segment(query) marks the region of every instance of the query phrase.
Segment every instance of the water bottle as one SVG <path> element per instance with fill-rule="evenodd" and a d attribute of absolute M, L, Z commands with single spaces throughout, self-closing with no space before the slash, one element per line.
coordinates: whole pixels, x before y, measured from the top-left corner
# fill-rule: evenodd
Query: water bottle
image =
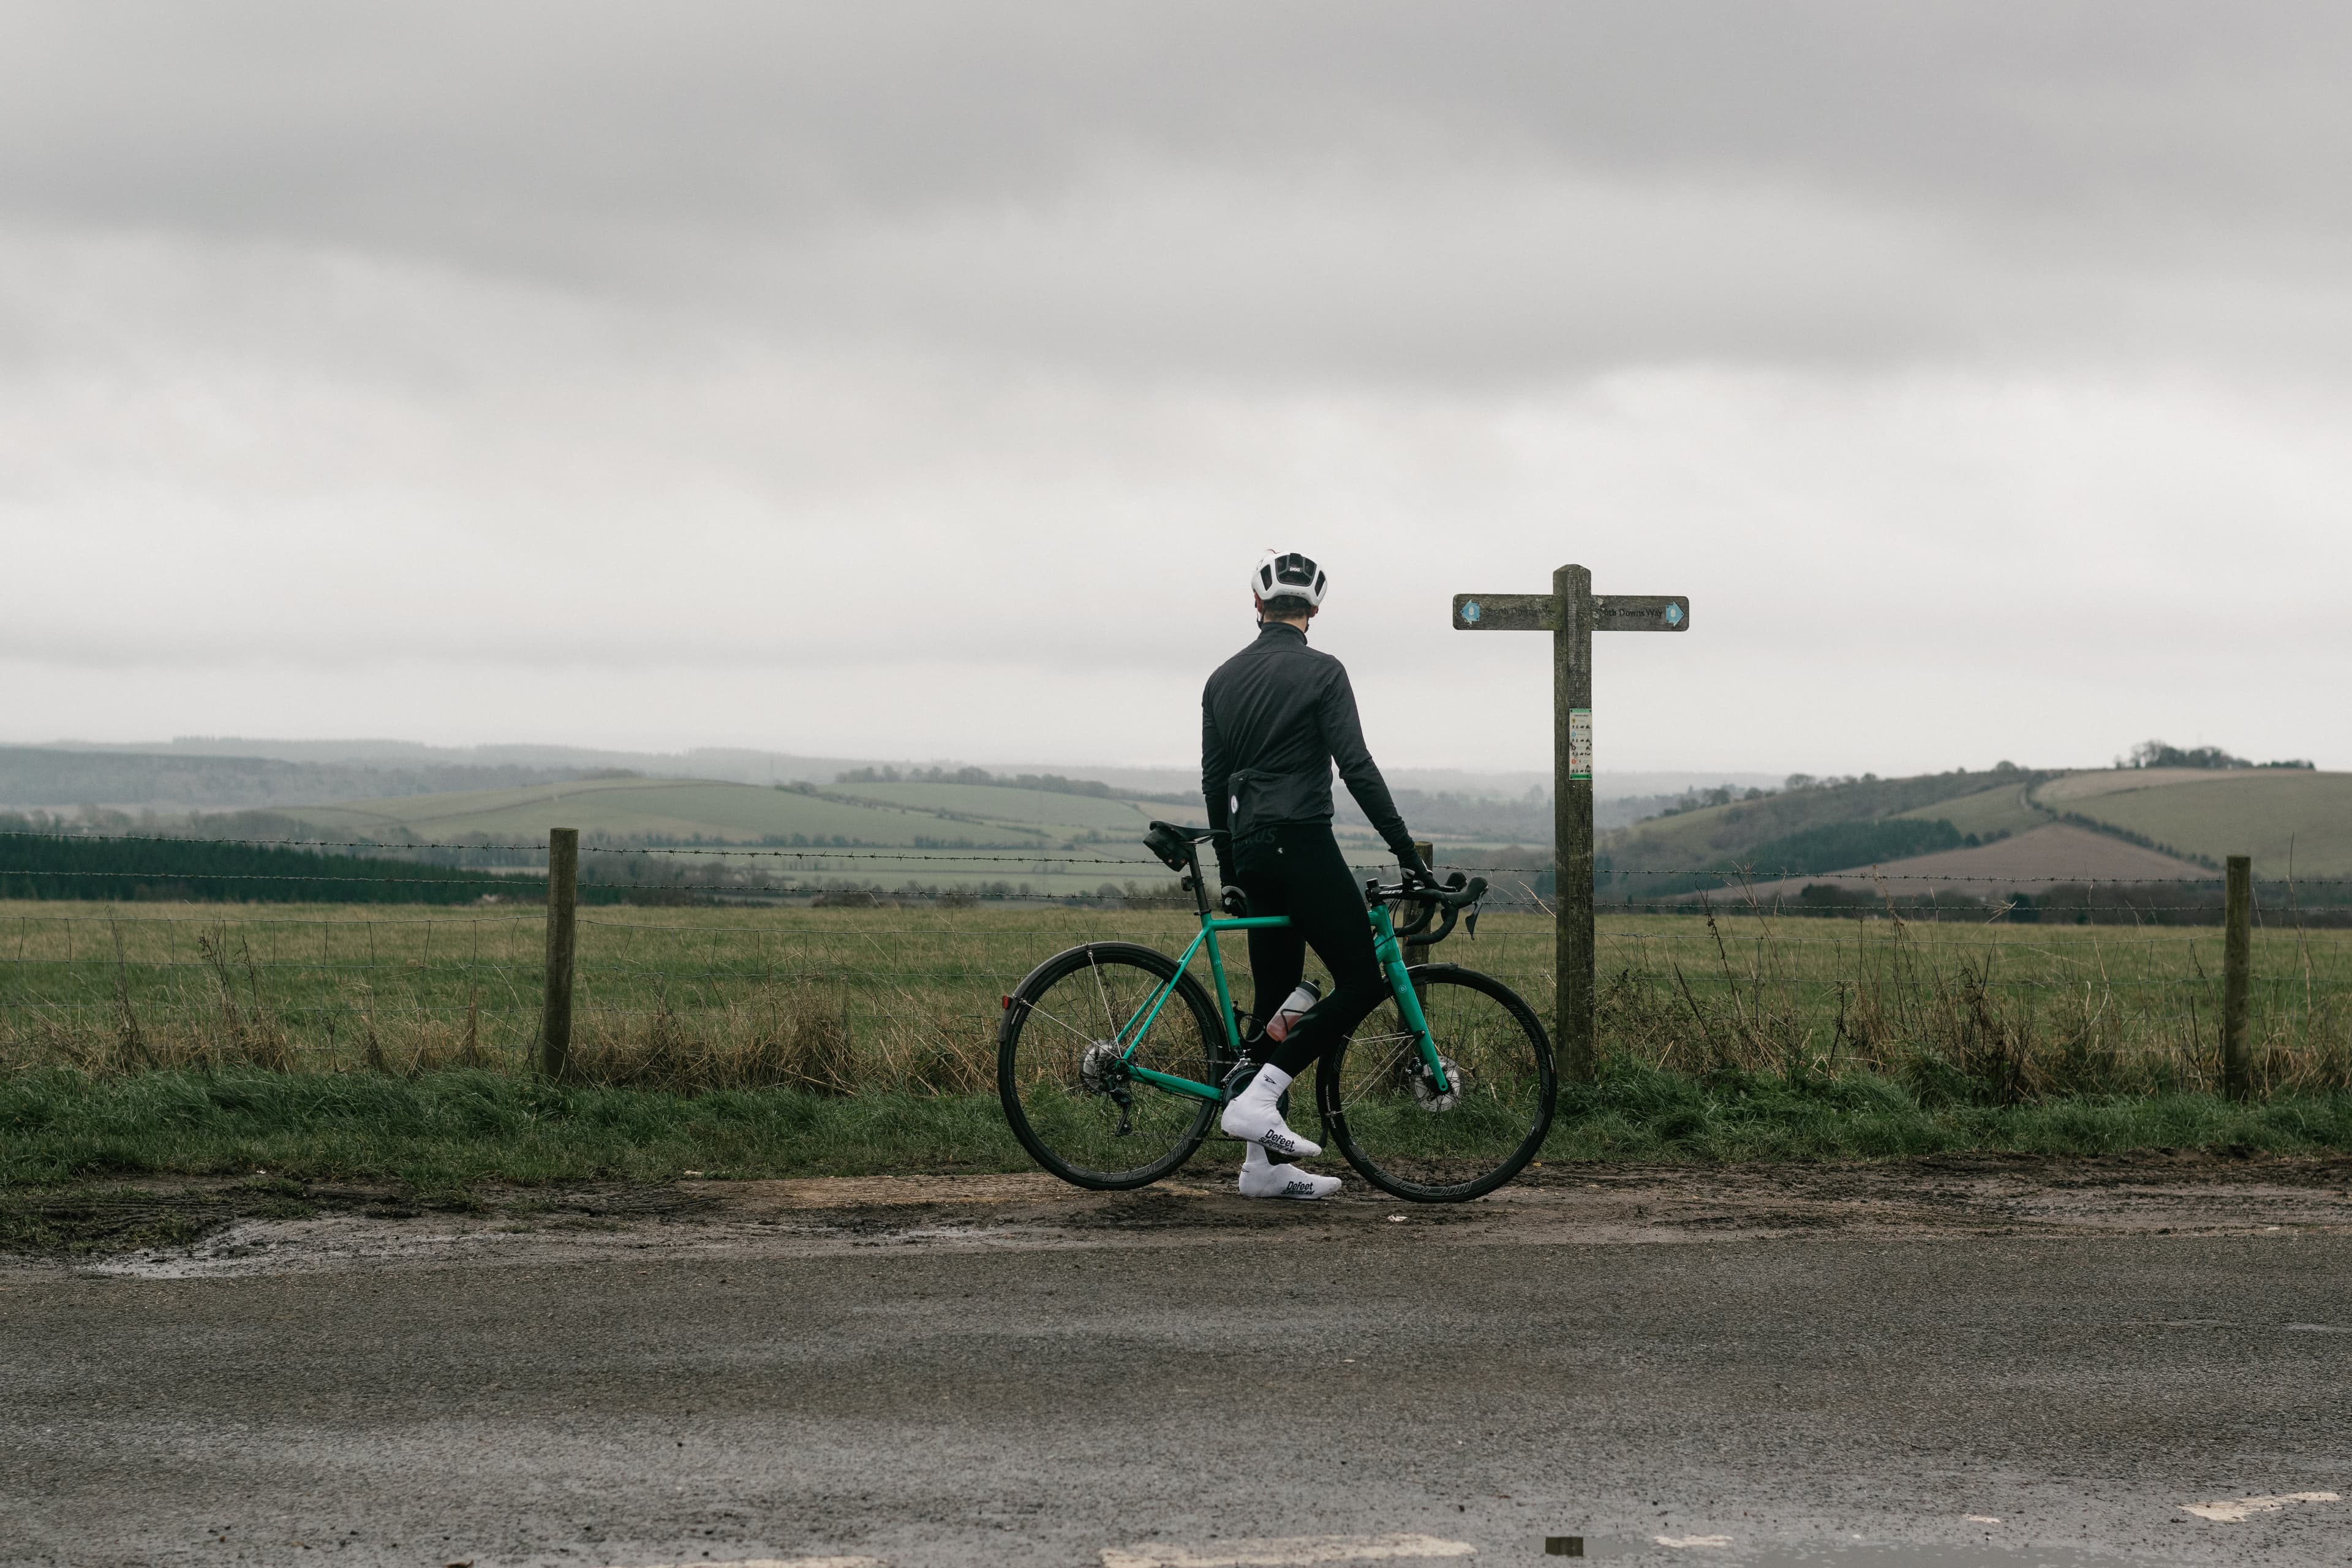
<path fill-rule="evenodd" d="M 1268 1041 L 1277 1043 L 1283 1040 L 1297 1019 L 1319 1000 L 1319 988 L 1311 979 L 1303 981 L 1291 992 L 1265 1026 L 1265 1036 Z"/>

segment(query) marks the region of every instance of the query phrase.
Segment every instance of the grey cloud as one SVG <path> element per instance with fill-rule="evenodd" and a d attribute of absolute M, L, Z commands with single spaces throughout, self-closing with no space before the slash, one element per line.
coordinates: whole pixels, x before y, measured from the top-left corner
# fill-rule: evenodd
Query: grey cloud
<path fill-rule="evenodd" d="M 515 289 L 512 324 L 478 341 L 520 354 L 562 300 L 609 306 L 604 353 L 645 363 L 730 351 L 906 353 L 1108 378 L 1201 377 L 1264 384 L 1540 382 L 1656 362 L 1864 365 L 2007 357 L 2229 361 L 2339 368 L 2352 342 L 2352 95 L 2340 90 L 2352 15 L 2327 5 L 1909 4 L 1042 5 L 410 5 L 328 8 L 249 2 L 206 6 L 15 7 L 0 24 L 0 225 L 25 241 L 107 237 L 230 255 L 221 295 L 189 294 L 180 333 L 245 331 L 253 279 L 299 262 L 411 269 L 370 284 L 396 311 L 374 324 L 327 319 L 314 340 L 265 298 L 254 349 L 431 383 L 480 370 L 402 327 L 400 298 Z M 47 293 L 12 290 L 0 342 L 36 354 L 55 314 Z"/>
<path fill-rule="evenodd" d="M 1325 542 L 1346 571 L 1328 634 L 1420 761 L 1459 760 L 1435 710 L 1533 766 L 1548 744 L 1542 659 L 1446 639 L 1443 592 L 1528 586 L 1578 556 L 1617 589 L 1703 595 L 1705 636 L 1610 658 L 1612 755 L 1852 771 L 2026 756 L 2105 755 L 2190 710 L 2230 714 L 2234 747 L 2309 753 L 2307 703 L 2352 658 L 2327 609 L 2346 570 L 2351 13 L 2323 5 L 1632 4 L 249 5 L 0 8 L 0 527 L 26 581 L 107 580 L 103 597 L 54 593 L 0 626 L 16 734 L 351 729 L 490 739 L 544 710 L 593 739 L 990 756 L 1017 710 L 1068 716 L 1071 760 L 1181 755 L 1167 724 L 1244 617 L 1230 567 L 1274 540 Z M 2198 606 L 2259 595 L 2286 609 L 2214 642 Z M 2060 666 L 2081 704 L 2040 700 Z"/>
<path fill-rule="evenodd" d="M 1043 205 L 1129 160 L 1215 170 L 1427 180 L 1467 164 L 1520 166 L 1529 174 L 1812 186 L 1825 201 L 1946 211 L 1973 223 L 2036 225 L 2077 247 L 2223 244 L 2244 229 L 2343 240 L 2352 207 L 2352 110 L 2341 87 L 2352 16 L 2336 5 L 1855 4 L 1370 5 L 404 5 L 17 6 L 0 42 L 0 198 L 20 218 L 215 229 L 551 268 L 624 265 L 648 225 L 692 237 L 801 236 L 847 221 Z"/>

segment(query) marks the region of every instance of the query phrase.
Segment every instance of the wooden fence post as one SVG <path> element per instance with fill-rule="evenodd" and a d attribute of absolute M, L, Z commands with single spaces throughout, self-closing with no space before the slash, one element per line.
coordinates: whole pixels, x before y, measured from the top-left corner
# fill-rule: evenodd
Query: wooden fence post
<path fill-rule="evenodd" d="M 2251 974 L 2251 935 L 2252 893 L 2250 856 L 2228 856 L 2226 865 L 2222 1070 L 2225 1095 L 2234 1100 L 2243 1100 L 2250 1092 L 2250 1067 L 2246 1039 Z"/>
<path fill-rule="evenodd" d="M 541 1068 L 548 1076 L 560 1079 L 569 1075 L 572 1012 L 572 992 L 576 951 L 576 900 L 579 830 L 559 827 L 550 829 L 545 984 L 541 1042 Z"/>

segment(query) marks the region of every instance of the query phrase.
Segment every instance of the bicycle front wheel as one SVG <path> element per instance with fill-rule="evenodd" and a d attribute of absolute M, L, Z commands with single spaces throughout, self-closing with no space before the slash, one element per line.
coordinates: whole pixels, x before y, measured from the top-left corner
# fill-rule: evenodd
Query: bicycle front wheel
<path fill-rule="evenodd" d="M 1106 942 L 1069 950 L 1041 963 L 1011 996 L 1000 1031 L 999 1083 L 1002 1104 L 1015 1136 L 1042 1167 L 1075 1185 L 1101 1191 L 1148 1185 L 1181 1167 L 1202 1142 L 1217 1107 L 1213 1102 L 1162 1089 L 1127 1074 L 1129 1064 L 1213 1086 L 1221 1085 L 1231 1060 L 1215 1007 L 1197 981 L 1156 949 Z M 1172 977 L 1175 989 L 1137 1040 L 1137 1031 L 1154 997 Z"/>
<path fill-rule="evenodd" d="M 1449 964 L 1408 970 L 1449 1082 L 1441 1093 L 1393 1000 L 1383 1003 L 1349 1039 L 1325 1056 L 1318 1077 L 1318 1099 L 1326 1127 L 1350 1164 L 1374 1185 L 1396 1197 L 1421 1202 L 1461 1202 L 1492 1191 L 1515 1176 L 1539 1148 L 1550 1124 L 1557 1095 L 1550 1043 L 1530 1007 L 1508 987 L 1489 976 Z"/>

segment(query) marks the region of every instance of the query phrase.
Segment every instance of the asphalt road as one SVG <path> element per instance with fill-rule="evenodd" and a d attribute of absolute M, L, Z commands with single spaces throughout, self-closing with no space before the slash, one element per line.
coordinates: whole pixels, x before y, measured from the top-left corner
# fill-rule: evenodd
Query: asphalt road
<path fill-rule="evenodd" d="M 641 1564 L 830 1556 L 905 1564 L 1121 1563 L 1540 1562 L 1546 1536 L 1580 1534 L 1590 1554 L 1748 1563 L 1843 1545 L 1848 1563 L 2352 1563 L 2352 1501 L 2274 1499 L 2352 1490 L 2352 1237 L 2337 1226 L 2279 1226 L 2240 1234 L 1851 1235 L 1832 1227 L 1713 1240 L 1686 1227 L 1649 1244 L 1388 1219 L 1375 1204 L 1346 1226 L 1204 1199 L 1192 1223 L 1139 1226 L 1108 1245 L 1000 1237 L 921 1211 L 845 1210 L 828 1222 L 834 1245 L 634 1246 L 625 1226 L 589 1249 L 415 1255 L 184 1278 L 20 1264 L 0 1277 L 0 1563 Z M 2239 1521 L 2186 1509 L 2254 1497 Z"/>

